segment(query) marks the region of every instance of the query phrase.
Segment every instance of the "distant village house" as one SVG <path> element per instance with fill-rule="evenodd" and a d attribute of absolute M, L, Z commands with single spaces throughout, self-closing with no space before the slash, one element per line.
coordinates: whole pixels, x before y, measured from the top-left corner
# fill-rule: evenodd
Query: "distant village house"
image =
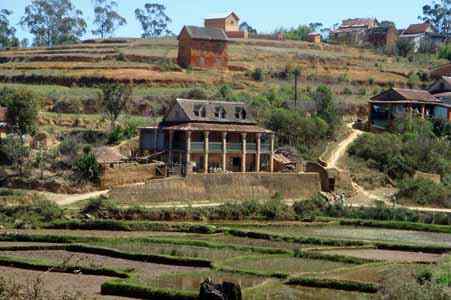
<path fill-rule="evenodd" d="M 179 45 L 177 62 L 183 68 L 193 67 L 202 68 L 227 68 L 228 64 L 228 58 L 227 47 L 228 39 L 224 31 L 224 30 L 216 28 L 207 28 L 192 26 L 185 26 L 182 30 L 178 37 Z"/>
<path fill-rule="evenodd" d="M 377 26 L 379 27 L 374 27 L 367 30 L 366 36 L 366 40 L 368 44 L 376 48 L 382 48 L 380 49 L 387 48 L 394 49 L 398 40 L 398 33 L 397 29 L 393 26 Z"/>
<path fill-rule="evenodd" d="M 314 43 L 317 44 L 321 43 L 321 34 L 316 32 L 312 32 L 310 33 L 309 33 L 307 38 L 308 42 Z"/>
<path fill-rule="evenodd" d="M 431 24 L 427 22 L 423 23 L 410 25 L 400 36 L 400 39 L 407 40 L 411 41 L 414 46 L 414 51 L 417 52 L 423 47 L 425 51 L 435 51 L 446 41 L 446 36 L 437 32 Z"/>
<path fill-rule="evenodd" d="M 227 13 L 212 15 L 206 18 L 204 22 L 206 28 L 215 28 L 224 30 L 226 34 L 229 38 L 248 38 L 248 31 L 240 31 L 240 19 L 238 15 L 233 12 L 229 12 L 231 13 Z"/>
<path fill-rule="evenodd" d="M 176 173 L 182 173 L 189 174 L 193 172 L 197 173 L 238 172 L 275 172 L 274 137 L 274 132 L 258 126 L 252 113 L 245 103 L 234 102 L 212 101 L 178 99 L 161 123 L 156 127 L 140 128 L 140 147 L 142 151 L 148 151 L 152 153 L 160 153 L 164 162 Z"/>
<path fill-rule="evenodd" d="M 369 129 L 386 129 L 394 126 L 396 119 L 401 119 L 415 114 L 424 118 L 439 119 L 451 121 L 451 102 L 446 101 L 436 97 L 429 92 L 424 90 L 418 90 L 393 88 L 372 98 L 369 102 L 369 110 L 368 125 Z"/>
<path fill-rule="evenodd" d="M 374 28 L 379 26 L 379 22 L 375 19 L 371 18 L 357 18 L 351 19 L 343 20 L 339 28 L 331 32 L 330 37 L 333 42 L 338 44 L 359 45 L 363 45 L 366 41 L 366 36 L 367 30 Z"/>

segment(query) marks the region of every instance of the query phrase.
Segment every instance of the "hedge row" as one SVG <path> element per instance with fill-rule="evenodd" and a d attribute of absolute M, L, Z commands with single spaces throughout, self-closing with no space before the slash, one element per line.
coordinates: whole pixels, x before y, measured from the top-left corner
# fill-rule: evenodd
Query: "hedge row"
<path fill-rule="evenodd" d="M 410 245 L 400 244 L 380 243 L 375 243 L 375 247 L 378 249 L 389 250 L 406 251 L 415 252 L 432 253 L 437 254 L 442 254 L 446 253 L 451 252 L 451 247 L 446 246 L 424 245 Z"/>
<path fill-rule="evenodd" d="M 46 251 L 55 250 L 64 250 L 66 246 L 64 245 L 33 245 L 27 246 L 29 245 L 25 245 L 23 246 L 0 246 L 0 251 L 37 251 L 48 250 Z"/>
<path fill-rule="evenodd" d="M 0 256 L 0 265 L 4 266 L 30 270 L 45 271 L 57 272 L 62 273 L 79 273 L 87 275 L 107 276 L 112 277 L 124 278 L 128 278 L 129 276 L 127 273 L 107 268 L 93 268 L 77 266 L 64 266 L 54 262 L 50 262 L 42 260 L 35 260 L 25 259 L 20 257 L 6 256 Z"/>
<path fill-rule="evenodd" d="M 128 282 L 128 281 L 115 280 L 103 283 L 101 287 L 101 295 L 107 295 L 129 297 L 144 299 L 153 299 L 176 300 L 198 300 L 198 293 L 193 292 L 189 291 L 185 291 L 170 289 L 162 289 L 144 286 Z"/>
<path fill-rule="evenodd" d="M 294 237 L 275 234 L 271 234 L 265 233 L 232 229 L 224 229 L 224 232 L 233 236 L 249 238 L 258 239 L 281 241 L 292 243 L 308 244 L 317 245 L 342 246 L 360 246 L 369 245 L 369 243 L 360 241 L 346 240 L 340 240 L 326 239 L 314 237 Z"/>
<path fill-rule="evenodd" d="M 91 220 L 87 221 L 81 220 L 71 220 L 69 221 L 56 221 L 45 225 L 44 228 L 49 229 L 59 229 L 82 230 L 99 230 L 122 231 L 151 231 L 174 232 L 196 233 L 203 234 L 211 234 L 220 232 L 215 226 L 202 224 L 180 223 L 164 223 L 141 221 L 127 221 L 105 220 Z"/>
<path fill-rule="evenodd" d="M 380 221 L 374 220 L 352 219 L 337 219 L 339 225 L 363 226 L 368 227 L 382 228 L 404 230 L 420 231 L 431 232 L 444 233 L 451 234 L 451 226 L 447 225 L 442 225 L 419 223 L 410 222 L 392 221 Z"/>
<path fill-rule="evenodd" d="M 123 252 L 118 250 L 85 245 L 70 244 L 66 246 L 65 250 L 72 252 L 76 252 L 93 254 L 106 256 L 116 258 L 125 259 L 144 262 L 154 263 L 168 265 L 183 266 L 190 267 L 209 268 L 213 267 L 211 261 L 202 259 L 186 258 L 172 256 L 162 255 L 154 255 L 134 253 Z"/>
<path fill-rule="evenodd" d="M 299 251 L 295 251 L 295 257 L 305 258 L 310 259 L 324 260 L 338 262 L 354 264 L 363 264 L 370 263 L 381 262 L 384 260 L 377 260 L 360 258 L 348 256 L 341 255 L 323 254 L 319 252 L 303 251 L 297 250 Z"/>
<path fill-rule="evenodd" d="M 65 244 L 74 243 L 78 243 L 90 241 L 101 240 L 96 238 L 89 238 L 74 236 L 69 236 L 47 235 L 38 235 L 16 234 L 0 234 L 0 241 L 21 242 L 49 243 Z"/>
<path fill-rule="evenodd" d="M 309 277 L 299 277 L 295 278 L 291 278 L 284 283 L 291 285 L 298 285 L 310 287 L 322 288 L 326 288 L 340 290 L 361 292 L 366 293 L 377 293 L 379 289 L 379 286 L 373 283 L 366 283 L 353 281 L 341 280 L 329 279 Z"/>

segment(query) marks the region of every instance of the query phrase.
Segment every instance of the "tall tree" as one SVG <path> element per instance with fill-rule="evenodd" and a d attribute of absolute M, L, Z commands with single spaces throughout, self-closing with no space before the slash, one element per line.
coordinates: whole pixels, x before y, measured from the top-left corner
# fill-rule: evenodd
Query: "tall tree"
<path fill-rule="evenodd" d="M 150 38 L 159 37 L 165 35 L 172 35 L 173 33 L 169 30 L 168 25 L 172 22 L 171 18 L 167 16 L 166 12 L 166 8 L 164 5 L 156 3 L 148 3 L 144 5 L 144 9 L 135 9 L 135 15 L 137 19 L 141 24 L 143 31 L 142 38 Z"/>
<path fill-rule="evenodd" d="M 28 90 L 22 89 L 16 89 L 4 88 L 0 90 L 0 105 L 7 107 L 7 115 L 6 115 L 11 131 L 20 135 L 30 134 L 33 135 L 36 129 L 36 126 L 39 109 L 39 100 L 33 93 Z"/>
<path fill-rule="evenodd" d="M 73 43 L 78 41 L 86 32 L 87 25 L 80 10 L 77 10 L 70 0 L 33 0 L 25 9 L 25 13 L 20 22 L 23 27 L 28 29 L 31 34 L 34 35 L 34 46 L 46 46 L 51 47 L 55 45 L 66 43 Z"/>
<path fill-rule="evenodd" d="M 102 91 L 102 101 L 101 101 L 105 117 L 110 120 L 111 125 L 111 129 L 114 129 L 117 120 L 124 110 L 132 95 L 132 90 L 131 86 L 126 85 L 114 84 L 109 84 L 101 87 Z"/>
<path fill-rule="evenodd" d="M 429 5 L 423 5 L 423 16 L 418 17 L 423 21 L 428 22 L 435 27 L 438 32 L 448 34 L 451 26 L 451 0 L 435 0 Z"/>
<path fill-rule="evenodd" d="M 240 31 L 246 31 L 250 33 L 251 34 L 257 34 L 257 30 L 248 24 L 247 22 L 242 22 L 244 23 L 241 23 L 239 27 Z"/>
<path fill-rule="evenodd" d="M 94 7 L 95 18 L 94 23 L 97 27 L 92 33 L 101 37 L 102 39 L 108 36 L 111 37 L 114 33 L 118 27 L 128 24 L 127 23 L 126 19 L 117 12 L 116 9 L 118 5 L 116 1 L 108 0 L 94 0 L 95 9 Z"/>
<path fill-rule="evenodd" d="M 9 17 L 12 13 L 12 11 L 6 9 L 2 9 L 1 11 L 0 9 L 0 49 L 6 48 L 9 47 L 17 47 L 19 44 L 19 42 L 15 35 L 16 31 L 16 29 L 10 25 L 9 18 L 8 20 Z"/>

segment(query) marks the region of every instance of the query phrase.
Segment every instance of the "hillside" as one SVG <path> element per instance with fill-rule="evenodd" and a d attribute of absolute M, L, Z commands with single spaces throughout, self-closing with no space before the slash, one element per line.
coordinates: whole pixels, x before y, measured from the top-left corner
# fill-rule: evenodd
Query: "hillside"
<path fill-rule="evenodd" d="M 38 48 L 0 51 L 0 82 L 9 83 L 49 85 L 45 89 L 39 88 L 44 97 L 47 89 L 53 95 L 61 94 L 70 98 L 88 97 L 93 91 L 86 90 L 67 93 L 59 86 L 74 87 L 90 87 L 106 81 L 132 82 L 140 87 L 138 94 L 142 97 L 149 93 L 141 88 L 162 88 L 161 93 L 170 88 L 190 88 L 194 86 L 200 86 L 208 88 L 222 84 L 229 84 L 232 88 L 250 93 L 257 93 L 265 90 L 274 85 L 283 85 L 287 83 L 285 72 L 299 65 L 302 69 L 302 87 L 317 85 L 323 83 L 330 85 L 336 94 L 345 94 L 345 99 L 354 102 L 362 100 L 364 94 L 372 94 L 377 87 L 390 85 L 403 86 L 407 85 L 409 75 L 421 71 L 427 71 L 430 67 L 440 64 L 421 59 L 411 63 L 406 59 L 380 55 L 368 50 L 323 44 L 319 45 L 302 42 L 287 41 L 239 40 L 233 41 L 229 48 L 230 66 L 227 72 L 212 70 L 181 70 L 175 63 L 177 55 L 177 41 L 173 39 L 146 40 L 138 39 L 90 41 L 82 44 L 55 47 L 50 49 Z M 256 68 L 261 68 L 267 73 L 266 80 L 259 82 L 254 81 L 249 75 Z"/>

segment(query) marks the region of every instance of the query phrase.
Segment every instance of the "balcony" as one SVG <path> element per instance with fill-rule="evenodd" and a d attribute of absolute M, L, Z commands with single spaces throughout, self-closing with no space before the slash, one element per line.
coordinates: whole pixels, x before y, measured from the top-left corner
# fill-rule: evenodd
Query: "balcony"
<path fill-rule="evenodd" d="M 270 153 L 271 151 L 271 145 L 269 144 L 263 144 L 262 142 L 261 147 L 261 152 L 264 153 Z"/>
<path fill-rule="evenodd" d="M 223 149 L 223 144 L 220 142 L 213 142 L 209 143 L 209 152 L 212 153 L 222 153 Z"/>
<path fill-rule="evenodd" d="M 246 151 L 249 153 L 256 153 L 257 151 L 257 144 L 255 143 L 246 143 Z"/>
<path fill-rule="evenodd" d="M 242 144 L 240 143 L 227 143 L 227 152 L 235 153 L 239 152 L 238 153 L 242 151 Z"/>
<path fill-rule="evenodd" d="M 198 153 L 203 153 L 204 151 L 204 147 L 205 143 L 203 142 L 192 142 L 191 145 L 191 152 Z"/>

